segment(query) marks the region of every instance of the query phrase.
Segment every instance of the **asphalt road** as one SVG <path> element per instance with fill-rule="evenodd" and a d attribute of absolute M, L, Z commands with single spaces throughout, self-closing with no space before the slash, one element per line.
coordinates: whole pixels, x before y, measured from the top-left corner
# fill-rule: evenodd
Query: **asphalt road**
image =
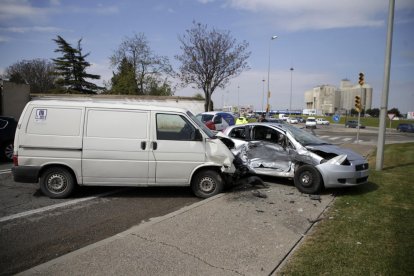
<path fill-rule="evenodd" d="M 164 215 L 201 200 L 193 196 L 189 188 L 100 188 L 84 189 L 76 194 L 74 198 L 62 201 L 51 200 L 43 196 L 36 185 L 29 184 L 25 187 L 11 181 L 10 176 L 1 175 L 2 215 L 0 226 L 0 275 L 7 275 L 14 274 L 50 260 L 67 253 L 114 235 L 151 218 Z M 42 206 L 49 206 L 50 210 L 42 211 L 27 215 L 21 212 L 32 210 L 38 210 Z M 14 217 L 7 213 L 12 209 L 23 217 Z M 14 201 L 10 199 L 3 201 L 7 196 L 13 195 Z M 68 204 L 53 209 L 53 205 L 58 204 Z M 100 197 L 99 194 L 115 192 Z M 18 191 L 22 192 L 21 199 Z"/>

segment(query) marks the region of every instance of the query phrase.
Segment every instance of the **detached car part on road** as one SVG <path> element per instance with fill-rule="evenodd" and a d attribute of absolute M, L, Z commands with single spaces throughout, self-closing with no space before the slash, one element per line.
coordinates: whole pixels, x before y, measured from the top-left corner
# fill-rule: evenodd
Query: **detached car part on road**
<path fill-rule="evenodd" d="M 251 123 L 243 126 L 233 126 L 226 129 L 223 134 L 234 142 L 235 146 L 232 150 L 239 162 L 245 166 L 250 174 L 290 178 L 294 180 L 294 184 L 301 192 L 311 194 L 319 192 L 323 187 L 327 188 L 352 186 L 366 183 L 368 179 L 368 162 L 360 155 L 350 150 L 341 148 L 330 144 L 301 129 L 285 124 L 259 123 Z"/>

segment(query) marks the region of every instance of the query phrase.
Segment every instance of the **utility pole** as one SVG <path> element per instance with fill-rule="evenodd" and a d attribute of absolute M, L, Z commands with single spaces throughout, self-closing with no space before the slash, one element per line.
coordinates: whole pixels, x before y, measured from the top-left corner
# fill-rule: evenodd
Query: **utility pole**
<path fill-rule="evenodd" d="M 395 0 L 389 0 L 389 4 L 388 27 L 387 32 L 386 51 L 385 55 L 384 78 L 384 82 L 381 101 L 380 112 L 380 124 L 379 128 L 377 148 L 376 163 L 376 171 L 381 171 L 383 167 L 384 151 L 385 140 L 386 124 L 385 126 L 388 104 L 389 84 L 390 76 L 391 54 L 392 48 L 393 26 L 394 16 L 394 12 Z"/>

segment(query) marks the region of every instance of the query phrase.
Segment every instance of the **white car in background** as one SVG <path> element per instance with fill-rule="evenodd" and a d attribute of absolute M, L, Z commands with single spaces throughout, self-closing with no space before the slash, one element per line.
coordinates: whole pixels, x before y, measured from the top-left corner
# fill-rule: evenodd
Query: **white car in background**
<path fill-rule="evenodd" d="M 288 117 L 287 120 L 288 123 L 293 124 L 298 124 L 298 120 L 297 119 L 292 117 Z"/>
<path fill-rule="evenodd" d="M 316 128 L 316 121 L 315 117 L 308 117 L 306 120 L 305 127 L 308 128 Z"/>
<path fill-rule="evenodd" d="M 316 120 L 316 124 L 321 125 L 329 125 L 330 123 L 330 122 L 323 118 L 317 118 Z"/>

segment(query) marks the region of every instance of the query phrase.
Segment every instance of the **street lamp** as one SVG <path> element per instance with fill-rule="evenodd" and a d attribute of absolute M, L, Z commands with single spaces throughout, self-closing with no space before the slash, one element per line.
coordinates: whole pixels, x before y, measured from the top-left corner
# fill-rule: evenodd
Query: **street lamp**
<path fill-rule="evenodd" d="M 262 81 L 263 83 L 262 95 L 261 108 L 262 113 L 263 115 L 264 107 L 263 108 L 264 101 L 264 96 L 265 84 L 265 80 L 264 77 Z"/>
<path fill-rule="evenodd" d="M 270 76 L 270 51 L 271 41 L 277 38 L 279 36 L 272 36 L 269 42 L 269 47 L 268 64 L 268 77 L 267 88 L 268 92 L 267 97 L 266 114 L 266 117 L 270 116 L 269 115 L 270 108 L 269 104 L 270 94 L 270 84 L 269 80 Z"/>
<path fill-rule="evenodd" d="M 237 89 L 238 93 L 238 108 L 239 118 L 240 116 L 240 108 L 239 95 L 239 89 L 240 87 L 239 86 L 237 87 L 238 91 Z"/>
<path fill-rule="evenodd" d="M 289 115 L 291 114 L 292 106 L 292 81 L 294 68 L 292 66 L 290 69 L 291 73 L 291 77 L 290 90 L 290 100 L 289 111 Z"/>

